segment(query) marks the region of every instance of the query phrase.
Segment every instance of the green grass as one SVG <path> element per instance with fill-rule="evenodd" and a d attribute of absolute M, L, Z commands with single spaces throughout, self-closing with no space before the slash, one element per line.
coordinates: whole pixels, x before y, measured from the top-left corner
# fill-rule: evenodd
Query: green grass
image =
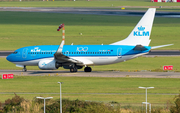
<path fill-rule="evenodd" d="M 175 71 L 180 72 L 180 57 L 147 57 L 140 57 L 124 62 L 118 63 L 109 65 L 97 66 L 92 67 L 92 70 L 95 71 L 110 71 L 114 70 L 121 71 L 140 71 L 144 70 L 153 71 L 163 71 L 162 68 L 165 65 L 173 65 L 173 71 Z M 15 64 L 9 62 L 4 58 L 0 58 L 1 66 L 0 64 L 0 69 L 8 70 L 11 69 L 17 70 L 21 70 L 23 68 L 16 67 Z M 27 66 L 27 69 L 30 70 L 38 70 L 38 66 Z M 64 69 L 60 67 L 59 70 L 64 70 Z M 82 69 L 78 71 L 83 71 L 83 69 Z M 68 71 L 70 70 L 65 70 Z"/>
<path fill-rule="evenodd" d="M 124 0 L 116 1 L 111 0 L 113 1 L 108 0 L 110 1 L 89 1 L 89 2 L 85 0 L 83 1 L 78 1 L 78 0 L 74 2 L 75 1 L 58 1 L 54 0 L 54 3 L 52 0 L 47 2 L 45 1 L 46 2 L 38 1 L 31 1 L 27 2 L 29 1 L 17 2 L 1 2 L 0 6 L 3 7 L 113 7 L 128 6 L 179 6 L 179 3 L 154 3 L 147 0 L 134 0 L 122 1 Z M 113 3 L 113 6 L 112 5 Z"/>
<path fill-rule="evenodd" d="M 141 17 L 121 16 L 115 16 L 93 15 L 84 15 L 72 14 L 50 13 L 18 12 L 0 12 L 1 17 L 0 20 L 0 26 L 1 24 L 0 31 L 1 31 L 0 36 L 1 41 L 0 42 L 0 50 L 15 50 L 21 47 L 35 45 L 59 45 L 61 41 L 61 32 L 57 32 L 58 25 L 65 22 L 66 36 L 66 44 L 74 43 L 75 45 L 80 44 L 80 45 L 85 44 L 109 44 L 123 39 L 127 37 L 137 23 Z M 160 49 L 179 49 L 180 47 L 178 43 L 180 40 L 180 33 L 179 35 L 180 23 L 179 18 L 162 18 L 156 17 L 154 23 L 151 36 L 152 41 L 150 45 L 153 46 L 167 44 L 172 43 L 176 45 L 166 47 Z M 82 35 L 79 34 L 82 33 Z"/>
<path fill-rule="evenodd" d="M 13 79 L 10 79 L 6 80 L 0 79 L 0 92 L 20 92 L 43 93 L 58 93 L 59 91 L 59 85 L 56 83 L 59 81 L 64 82 L 64 84 L 62 84 L 62 88 L 63 98 L 76 99 L 83 100 L 98 101 L 102 101 L 107 102 L 114 101 L 122 103 L 140 103 L 145 100 L 145 90 L 137 88 L 140 86 L 153 86 L 156 88 L 148 90 L 148 93 L 179 93 L 179 86 L 176 84 L 179 84 L 179 79 L 165 78 L 160 78 L 162 79 L 156 78 L 113 78 L 107 77 L 109 78 L 89 77 L 71 77 L 49 76 L 17 76 Z M 172 100 L 174 96 L 175 95 L 148 95 L 148 98 L 151 103 L 166 103 L 167 100 Z M 19 95 L 25 97 L 23 98 L 32 99 L 33 97 L 40 96 L 52 96 L 56 99 L 60 98 L 59 97 L 59 94 L 26 94 L 28 95 L 23 94 L 19 94 Z M 130 95 L 132 94 L 127 95 L 113 94 L 72 94 L 74 93 L 137 93 L 134 95 Z M 1 98 L 0 99 L 1 102 L 8 98 L 12 97 L 14 95 L 12 94 L 0 94 Z M 138 94 L 138 93 L 142 93 L 143 94 Z"/>

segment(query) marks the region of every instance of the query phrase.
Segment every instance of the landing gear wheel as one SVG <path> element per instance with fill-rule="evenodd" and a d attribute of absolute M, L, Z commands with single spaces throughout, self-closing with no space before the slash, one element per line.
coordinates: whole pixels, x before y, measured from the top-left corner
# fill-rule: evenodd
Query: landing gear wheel
<path fill-rule="evenodd" d="M 75 66 L 70 68 L 70 72 L 77 72 L 77 67 Z"/>
<path fill-rule="evenodd" d="M 84 72 L 91 72 L 92 71 L 91 67 L 85 67 L 84 70 Z"/>
<path fill-rule="evenodd" d="M 23 66 L 25 67 L 21 70 L 24 72 L 28 71 L 27 70 L 26 66 Z"/>

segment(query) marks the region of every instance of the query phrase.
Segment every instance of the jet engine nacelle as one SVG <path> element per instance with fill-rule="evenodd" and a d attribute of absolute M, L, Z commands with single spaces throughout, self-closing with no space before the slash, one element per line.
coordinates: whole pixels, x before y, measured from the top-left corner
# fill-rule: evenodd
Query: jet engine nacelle
<path fill-rule="evenodd" d="M 46 70 L 55 70 L 59 68 L 59 67 L 56 62 L 55 60 L 40 60 L 38 64 L 39 69 Z"/>

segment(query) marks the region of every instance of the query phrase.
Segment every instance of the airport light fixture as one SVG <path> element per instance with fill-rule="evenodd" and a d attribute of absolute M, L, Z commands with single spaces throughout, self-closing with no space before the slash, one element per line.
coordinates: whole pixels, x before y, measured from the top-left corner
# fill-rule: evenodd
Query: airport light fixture
<path fill-rule="evenodd" d="M 147 113 L 147 103 L 148 105 L 147 100 L 147 89 L 151 89 L 155 87 L 140 87 L 138 88 L 145 89 L 146 89 L 146 102 L 144 102 L 146 105 L 146 113 Z"/>
<path fill-rule="evenodd" d="M 45 97 L 47 98 L 41 97 L 35 97 L 39 99 L 44 99 L 44 113 L 45 113 L 45 100 L 48 99 L 52 99 L 54 97 Z"/>
<path fill-rule="evenodd" d="M 61 88 L 61 84 L 63 84 L 63 82 L 58 82 L 59 85 L 60 83 L 60 113 L 62 113 L 62 101 Z"/>

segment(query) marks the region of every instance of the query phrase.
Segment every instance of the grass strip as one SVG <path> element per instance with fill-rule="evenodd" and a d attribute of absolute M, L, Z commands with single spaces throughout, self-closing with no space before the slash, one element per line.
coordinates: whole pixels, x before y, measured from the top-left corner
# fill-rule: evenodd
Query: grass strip
<path fill-rule="evenodd" d="M 60 23 L 65 23 L 66 34 L 66 44 L 69 45 L 72 43 L 75 45 L 79 45 L 86 44 L 84 45 L 92 44 L 90 45 L 99 44 L 108 44 L 119 41 L 127 37 L 137 23 L 141 17 L 119 16 L 96 15 L 64 14 L 51 13 L 19 12 L 0 12 L 1 17 L 0 20 L 0 26 L 1 24 L 0 31 L 1 31 L 0 38 L 1 42 L 0 43 L 0 50 L 15 50 L 21 47 L 36 45 L 59 45 L 61 41 L 61 32 L 55 31 Z M 166 50 L 169 49 L 179 50 L 180 46 L 177 42 L 180 42 L 180 33 L 179 35 L 180 23 L 179 18 L 164 18 L 156 17 L 154 23 L 151 36 L 152 42 L 151 40 L 150 46 L 154 46 L 168 44 L 175 44 L 172 46 L 161 48 Z"/>
<path fill-rule="evenodd" d="M 141 102 L 145 100 L 145 90 L 140 89 L 137 87 L 142 86 L 146 87 L 151 86 L 156 87 L 153 89 L 148 90 L 148 93 L 158 94 L 160 93 L 175 94 L 179 93 L 179 86 L 176 84 L 179 84 L 179 79 L 167 78 L 111 78 L 89 77 L 71 77 L 49 76 L 17 76 L 13 79 L 10 79 L 6 80 L 0 79 L 0 92 L 22 92 L 27 93 L 25 92 L 38 93 L 59 93 L 59 85 L 56 83 L 59 81 L 64 82 L 64 84 L 62 84 L 62 93 L 66 93 L 68 94 L 63 94 L 63 98 L 76 99 L 84 100 L 103 101 L 115 101 L 125 103 L 137 103 Z M 172 99 L 173 99 L 174 95 L 153 95 L 149 94 L 148 99 L 153 103 L 166 103 L 167 100 Z M 1 101 L 2 101 L 8 98 L 14 94 L 0 94 L 2 98 L 1 97 Z M 110 93 L 137 93 L 137 95 L 135 94 L 131 95 L 115 95 Z M 40 94 L 28 94 L 24 96 L 30 99 L 31 98 L 32 100 L 32 97 L 42 95 Z M 53 98 L 58 98 L 59 94 L 52 94 L 50 95 L 55 97 Z M 81 94 L 83 93 L 105 93 L 103 94 Z M 48 94 L 43 94 L 43 96 L 51 96 Z M 78 94 L 73 94 L 73 93 L 77 93 Z M 110 94 L 105 94 L 108 93 Z"/>

